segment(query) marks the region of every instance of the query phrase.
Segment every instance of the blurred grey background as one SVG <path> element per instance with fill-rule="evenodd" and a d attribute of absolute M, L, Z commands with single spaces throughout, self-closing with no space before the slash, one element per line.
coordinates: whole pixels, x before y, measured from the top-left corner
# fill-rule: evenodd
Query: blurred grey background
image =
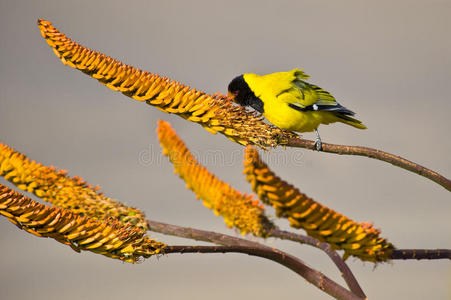
<path fill-rule="evenodd" d="M 173 173 L 173 168 L 161 153 L 155 133 L 157 119 L 168 120 L 188 145 L 212 171 L 241 191 L 251 192 L 242 175 L 242 148 L 221 136 L 212 135 L 200 127 L 114 92 L 78 71 L 65 66 L 57 59 L 40 35 L 36 23 L 37 18 L 46 18 L 71 38 L 129 64 L 167 76 L 207 92 L 226 91 L 227 84 L 235 76 L 244 72 L 268 73 L 302 67 L 311 77 L 311 81 L 329 91 L 345 106 L 355 111 L 369 129 L 361 131 L 339 124 L 320 127 L 324 142 L 376 147 L 422 164 L 451 177 L 450 102 L 449 92 L 451 75 L 451 1 L 245 1 L 2 1 L 0 8 L 0 140 L 41 163 L 69 170 L 69 175 L 79 175 L 92 184 L 100 184 L 106 195 L 141 209 L 153 220 L 238 235 L 205 208 Z M 238 254 L 171 255 L 133 265 L 85 252 L 78 254 L 55 241 L 30 236 L 0 216 L 0 299 L 151 299 L 331 299 L 293 272 L 270 261 Z M 398 248 L 451 248 L 450 193 L 429 180 L 382 162 L 354 156 L 341 156 L 294 149 L 277 149 L 263 155 L 277 173 L 315 199 L 358 221 L 371 221 Z M 351 258 L 348 262 L 370 299 L 451 299 L 451 265 L 449 261 L 399 261 L 375 266 Z M 265 243 L 292 253 L 339 282 L 345 284 L 328 257 L 312 247 L 268 239 Z M 150 233 L 154 237 L 171 244 L 195 244 L 191 241 Z M 287 222 L 281 220 L 280 225 L 288 229 Z"/>

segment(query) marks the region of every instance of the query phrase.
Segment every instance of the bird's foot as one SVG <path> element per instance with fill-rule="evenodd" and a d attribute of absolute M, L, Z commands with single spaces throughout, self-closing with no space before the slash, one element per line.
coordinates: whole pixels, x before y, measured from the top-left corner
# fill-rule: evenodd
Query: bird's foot
<path fill-rule="evenodd" d="M 317 129 L 315 129 L 316 135 L 316 139 L 314 145 L 317 151 L 321 151 L 322 149 L 322 143 L 319 133 Z"/>
<path fill-rule="evenodd" d="M 315 147 L 317 151 L 322 151 L 322 143 L 320 139 L 317 139 L 314 144 L 314 148 Z"/>

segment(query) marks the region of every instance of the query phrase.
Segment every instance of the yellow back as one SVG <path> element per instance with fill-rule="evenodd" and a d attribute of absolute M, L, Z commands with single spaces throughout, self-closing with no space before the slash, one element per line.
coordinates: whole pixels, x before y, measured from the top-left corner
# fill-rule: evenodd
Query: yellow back
<path fill-rule="evenodd" d="M 283 92 L 288 90 L 292 88 L 293 86 L 292 82 L 296 79 L 306 79 L 309 77 L 302 70 L 294 69 L 286 72 L 281 72 L 273 73 L 261 76 L 256 74 L 251 73 L 247 73 L 243 75 L 244 79 L 254 93 L 258 97 L 266 97 L 270 96 L 276 97 Z"/>

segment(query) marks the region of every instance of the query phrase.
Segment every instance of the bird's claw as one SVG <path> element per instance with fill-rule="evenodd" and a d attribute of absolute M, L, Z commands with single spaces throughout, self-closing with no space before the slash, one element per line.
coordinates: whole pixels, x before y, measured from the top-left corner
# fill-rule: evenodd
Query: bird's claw
<path fill-rule="evenodd" d="M 314 148 L 315 147 L 317 151 L 321 151 L 322 149 L 322 143 L 320 139 L 317 139 L 314 144 Z"/>
<path fill-rule="evenodd" d="M 317 129 L 316 130 L 315 128 L 316 138 L 314 145 L 317 151 L 321 151 L 322 149 L 322 143 L 319 133 Z"/>

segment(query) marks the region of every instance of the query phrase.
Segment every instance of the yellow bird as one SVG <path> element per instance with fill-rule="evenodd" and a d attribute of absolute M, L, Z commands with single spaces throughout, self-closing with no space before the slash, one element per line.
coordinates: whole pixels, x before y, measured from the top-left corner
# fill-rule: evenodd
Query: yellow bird
<path fill-rule="evenodd" d="M 362 122 L 352 117 L 355 113 L 339 104 L 331 94 L 319 87 L 304 81 L 310 77 L 298 68 L 290 71 L 273 73 L 261 76 L 253 73 L 245 73 L 233 79 L 228 86 L 228 94 L 235 102 L 243 106 L 250 106 L 262 114 L 269 121 L 276 126 L 282 129 L 299 132 L 308 132 L 315 131 L 317 136 L 316 141 L 316 148 L 321 151 L 321 140 L 317 129 L 320 124 L 328 124 L 336 122 L 341 122 L 360 129 L 366 129 Z"/>

